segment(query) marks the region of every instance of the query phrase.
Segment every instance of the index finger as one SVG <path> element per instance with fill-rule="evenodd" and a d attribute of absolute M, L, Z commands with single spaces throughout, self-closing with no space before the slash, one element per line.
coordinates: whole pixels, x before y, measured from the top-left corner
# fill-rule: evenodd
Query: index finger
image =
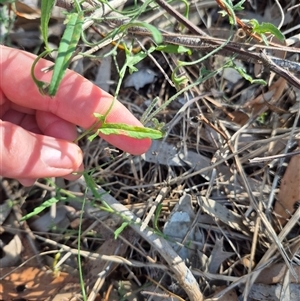
<path fill-rule="evenodd" d="M 113 96 L 105 92 L 83 77 L 76 73 L 70 70 L 67 71 L 56 95 L 52 97 L 41 95 L 31 77 L 30 72 L 32 64 L 36 56 L 29 53 L 14 49 L 0 46 L 0 86 L 3 93 L 9 100 L 21 106 L 44 111 L 50 112 L 72 123 L 85 128 L 91 127 L 97 120 L 94 116 L 94 113 L 99 113 L 103 115 L 107 112 L 113 101 Z M 147 151 L 151 143 L 151 139 L 137 139 L 123 135 L 101 135 L 104 139 L 110 143 L 123 150 L 135 154 L 141 154 Z M 106 121 L 109 123 L 123 123 L 135 126 L 143 126 L 119 101 L 115 101 L 112 108 L 107 117 Z M 42 58 L 37 64 L 35 70 L 36 77 L 41 81 L 50 82 L 51 78 L 51 72 L 45 73 L 41 71 L 44 68 L 53 65 L 53 63 Z"/>

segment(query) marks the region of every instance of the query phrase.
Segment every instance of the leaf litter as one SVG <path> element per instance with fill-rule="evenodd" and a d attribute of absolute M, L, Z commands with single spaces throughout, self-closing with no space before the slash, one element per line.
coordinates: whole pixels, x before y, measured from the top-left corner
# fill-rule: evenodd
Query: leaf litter
<path fill-rule="evenodd" d="M 232 81 L 230 75 L 220 72 L 210 80 L 192 88 L 181 95 L 154 117 L 164 123 L 167 134 L 162 140 L 154 141 L 150 150 L 144 156 L 136 157 L 123 154 L 99 138 L 92 141 L 79 141 L 85 153 L 86 170 L 94 169 L 93 177 L 102 198 L 113 210 L 109 211 L 94 193 L 85 194 L 86 184 L 83 180 L 67 183 L 56 181 L 58 186 L 69 193 L 56 213 L 49 208 L 27 221 L 21 221 L 21 217 L 52 197 L 56 190 L 48 182 L 41 180 L 31 189 L 19 187 L 13 182 L 2 181 L 3 197 L 1 201 L 1 228 L 13 237 L 17 233 L 23 243 L 23 251 L 12 265 L 1 269 L 0 297 L 5 300 L 18 297 L 27 300 L 76 300 L 83 300 L 78 275 L 81 264 L 84 284 L 89 300 L 177 300 L 238 300 L 299 300 L 299 244 L 297 222 L 297 208 L 300 197 L 299 155 L 278 157 L 294 151 L 288 148 L 299 140 L 299 120 L 298 91 L 281 78 L 275 78 L 265 89 L 258 85 L 255 89 L 239 77 Z M 183 55 L 156 53 L 144 63 L 154 75 L 151 80 L 143 77 L 142 73 L 133 73 L 141 82 L 129 84 L 137 89 L 123 86 L 118 98 L 138 117 L 146 110 L 146 100 L 159 96 L 158 108 L 176 93 L 169 84 L 172 70 Z M 229 31 L 220 15 L 215 1 L 203 1 L 191 6 L 190 18 L 199 24 L 205 15 L 215 25 L 208 29 L 218 37 L 225 38 Z M 105 65 L 105 77 L 99 79 L 99 66 L 85 57 L 82 61 L 84 75 L 96 82 L 111 83 L 105 87 L 113 94 L 118 76 L 114 66 Z M 264 22 L 274 21 L 276 27 L 280 21 L 279 7 L 265 3 L 248 2 L 244 12 Z M 164 10 L 157 10 L 141 16 L 142 21 L 153 20 L 156 27 L 173 30 L 174 17 L 162 18 Z M 27 31 L 25 22 L 16 25 L 33 37 L 30 42 L 15 35 L 15 44 L 28 50 L 40 44 L 38 37 Z M 296 3 L 292 1 L 283 5 L 287 28 L 296 25 L 297 11 L 287 9 Z M 196 79 L 201 66 L 180 67 L 191 83 Z M 31 20 L 31 27 L 38 31 L 37 9 L 29 10 L 20 17 Z M 201 93 L 208 83 L 215 92 L 215 97 Z M 89 39 L 98 39 L 94 31 L 87 31 Z M 185 6 L 181 3 L 175 5 L 183 14 Z M 117 231 L 124 221 L 129 225 L 122 231 Z M 78 251 L 78 231 L 81 231 L 81 245 Z M 155 63 L 159 64 L 166 73 L 162 75 Z M 194 52 L 189 60 L 197 60 L 198 54 Z M 254 67 L 247 63 L 245 67 L 249 73 Z M 71 292 L 59 292 L 69 285 Z M 290 267 L 282 257 L 285 251 Z M 14 202 L 14 207 L 7 207 L 9 200 Z M 32 259 L 40 256 L 40 265 Z M 122 63 L 121 51 L 116 59 Z M 52 16 L 59 23 L 62 17 Z M 190 99 L 202 95 L 196 102 Z M 54 254 L 61 254 L 60 260 L 55 258 Z M 74 208 L 66 211 L 59 209 L 69 207 Z M 82 256 L 82 261 L 78 261 L 77 253 Z M 211 57 L 211 66 L 217 57 Z M 55 230 L 52 223 L 58 221 Z M 16 221 L 22 227 L 14 227 Z M 9 242 L 1 239 L 8 247 Z M 240 163 L 243 173 L 237 167 Z M 180 115 L 176 113 L 184 107 Z M 66 215 L 71 210 L 73 215 Z"/>

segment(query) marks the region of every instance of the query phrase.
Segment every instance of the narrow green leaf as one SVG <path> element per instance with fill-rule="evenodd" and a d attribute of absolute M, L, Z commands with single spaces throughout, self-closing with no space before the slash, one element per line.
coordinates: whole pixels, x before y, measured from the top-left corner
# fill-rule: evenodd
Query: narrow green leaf
<path fill-rule="evenodd" d="M 89 142 L 90 141 L 93 141 L 97 136 L 98 138 L 98 132 L 97 132 L 93 134 L 88 137 Z"/>
<path fill-rule="evenodd" d="M 54 197 L 52 197 L 52 198 L 48 200 L 43 203 L 38 207 L 37 206 L 34 210 L 23 217 L 22 216 L 21 221 L 27 220 L 28 219 L 38 214 L 47 208 L 60 201 L 62 199 L 58 199 Z"/>
<path fill-rule="evenodd" d="M 244 7 L 242 6 L 246 0 L 241 0 L 241 1 L 234 5 L 233 7 L 234 11 L 240 11 L 244 9 Z"/>
<path fill-rule="evenodd" d="M 54 7 L 55 1 L 56 0 L 42 0 L 41 3 L 41 32 L 43 40 L 44 41 L 46 50 L 50 50 L 50 48 L 48 42 L 48 33 L 49 21 L 51 16 L 52 8 Z"/>
<path fill-rule="evenodd" d="M 154 220 L 154 229 L 158 231 L 160 231 L 159 228 L 158 223 L 160 214 L 162 210 L 163 205 L 161 204 L 160 203 L 157 207 L 157 210 L 155 211 Z"/>
<path fill-rule="evenodd" d="M 180 63 L 173 71 L 171 75 L 172 82 L 173 82 L 176 87 L 176 88 L 178 91 L 181 87 L 186 85 L 188 81 L 188 80 L 187 76 L 183 75 L 181 76 L 177 76 L 176 73 L 178 69 L 181 65 Z"/>
<path fill-rule="evenodd" d="M 152 35 L 154 40 L 157 44 L 161 44 L 163 42 L 163 38 L 161 32 L 154 26 L 145 22 L 138 22 L 137 26 L 141 26 L 144 27 L 151 32 Z"/>
<path fill-rule="evenodd" d="M 133 126 L 125 124 L 119 123 L 104 123 L 97 131 L 101 133 L 107 135 L 115 134 L 116 135 L 123 135 L 138 139 L 150 138 L 153 139 L 159 139 L 163 137 L 163 133 L 161 131 L 149 128 L 143 127 Z"/>
<path fill-rule="evenodd" d="M 123 222 L 120 227 L 115 230 L 114 233 L 114 238 L 117 239 L 118 237 L 122 232 L 129 224 L 128 222 Z"/>
<path fill-rule="evenodd" d="M 54 96 L 56 93 L 59 85 L 67 69 L 73 54 L 80 38 L 82 28 L 83 20 L 83 13 L 81 12 L 79 13 L 72 13 L 67 16 L 67 26 L 64 33 L 59 45 L 58 53 L 53 72 L 49 89 L 49 95 Z"/>
<path fill-rule="evenodd" d="M 163 137 L 163 133 L 159 131 L 154 129 L 141 127 L 126 125 L 128 124 L 104 124 L 98 131 L 106 135 L 114 134 L 119 135 L 123 135 L 138 139 L 150 138 L 153 139 L 159 139 Z"/>
<path fill-rule="evenodd" d="M 239 67 L 234 64 L 233 67 L 237 72 L 239 72 L 240 75 L 251 83 L 254 84 L 258 84 L 265 85 L 267 84 L 264 80 L 260 79 L 253 79 L 250 75 L 246 73 L 245 69 L 244 69 L 241 67 Z"/>

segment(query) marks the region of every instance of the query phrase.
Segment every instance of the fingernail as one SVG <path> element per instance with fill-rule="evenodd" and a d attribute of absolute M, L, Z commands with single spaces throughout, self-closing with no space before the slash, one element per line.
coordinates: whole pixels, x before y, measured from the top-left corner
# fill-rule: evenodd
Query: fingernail
<path fill-rule="evenodd" d="M 53 146 L 45 145 L 42 147 L 41 154 L 41 159 L 47 166 L 62 169 L 71 169 L 72 171 L 76 169 L 80 166 L 82 159 L 82 154 L 80 149 L 77 145 L 70 143 L 62 143 L 61 148 L 57 149 L 58 145 Z"/>

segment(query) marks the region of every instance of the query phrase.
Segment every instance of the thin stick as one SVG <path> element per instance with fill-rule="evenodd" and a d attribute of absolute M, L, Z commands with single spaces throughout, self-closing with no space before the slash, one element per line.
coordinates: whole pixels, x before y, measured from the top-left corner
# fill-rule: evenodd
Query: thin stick
<path fill-rule="evenodd" d="M 198 283 L 191 272 L 182 259 L 172 248 L 164 238 L 154 233 L 150 227 L 146 226 L 142 232 L 143 222 L 138 218 L 129 210 L 110 195 L 106 193 L 105 202 L 114 210 L 120 213 L 122 217 L 128 221 L 131 228 L 135 231 L 144 239 L 154 247 L 166 261 L 170 270 L 178 282 L 180 286 L 184 289 L 188 296 L 191 301 L 203 301 L 204 297 L 200 290 Z M 101 188 L 97 191 L 101 194 L 106 192 Z"/>
<path fill-rule="evenodd" d="M 230 55 L 235 54 L 242 60 L 249 62 L 258 63 L 270 68 L 274 72 L 288 81 L 292 85 L 299 89 L 300 89 L 300 80 L 295 76 L 291 73 L 278 65 L 272 61 L 272 57 L 267 56 L 263 53 L 257 53 L 244 50 L 245 45 L 238 43 L 232 43 L 230 42 L 225 45 L 219 51 L 220 54 Z M 200 50 L 208 52 L 213 50 L 221 46 L 225 41 L 221 39 L 210 38 L 200 36 L 178 35 L 170 33 L 162 32 L 163 37 L 165 42 L 172 44 L 179 45 L 183 45 L 192 48 L 200 49 Z M 139 27 L 132 27 L 127 30 L 134 34 L 146 36 L 152 35 L 147 29 Z M 282 60 L 283 66 L 291 66 L 295 69 L 300 68 L 300 65 L 295 62 L 291 62 L 287 60 Z M 279 63 L 281 59 L 275 58 L 277 63 Z"/>
<path fill-rule="evenodd" d="M 155 0 L 156 3 L 167 11 L 171 16 L 175 17 L 177 21 L 178 21 L 188 28 L 191 32 L 197 35 L 204 36 L 208 36 L 207 34 L 189 20 L 182 15 L 182 14 L 178 12 L 171 6 L 166 2 L 163 0 Z"/>
<path fill-rule="evenodd" d="M 287 70 L 274 63 L 264 52 L 261 52 L 260 56 L 262 61 L 264 65 L 268 67 L 274 72 L 280 76 L 284 78 L 290 83 L 297 88 L 300 89 L 300 80 Z"/>

